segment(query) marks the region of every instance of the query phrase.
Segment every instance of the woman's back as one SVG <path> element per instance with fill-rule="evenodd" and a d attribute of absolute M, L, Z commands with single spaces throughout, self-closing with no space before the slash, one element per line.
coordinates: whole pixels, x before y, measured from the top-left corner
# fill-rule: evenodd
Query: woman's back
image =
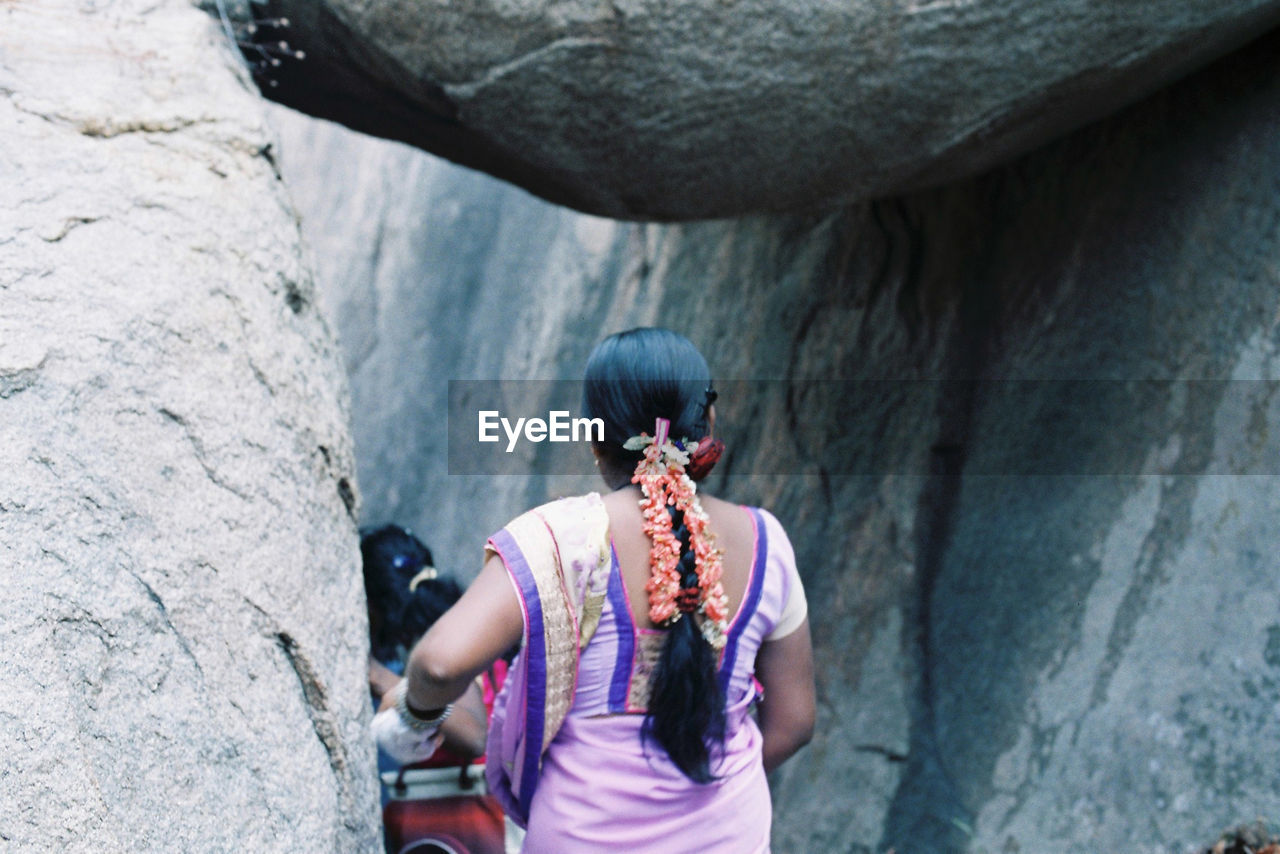
<path fill-rule="evenodd" d="M 790 593 L 795 595 L 792 552 L 780 525 L 768 512 L 712 500 L 704 503 L 711 522 L 727 530 L 724 579 L 729 601 L 729 629 L 718 675 L 727 688 L 724 742 L 713 747 L 712 782 L 694 782 L 670 760 L 661 746 L 643 733 L 651 666 L 667 634 L 649 621 L 644 577 L 635 579 L 636 570 L 647 574 L 648 541 L 640 527 L 636 490 L 620 490 L 602 499 L 610 517 L 611 559 L 609 589 L 598 625 L 579 659 L 574 706 L 548 749 L 529 816 L 527 851 L 586 852 L 611 847 L 629 851 L 767 851 L 772 808 L 762 762 L 762 735 L 749 712 L 757 696 L 754 679 L 756 655 L 764 639 L 778 624 Z M 574 563 L 574 556 L 561 554 L 562 563 Z M 625 554 L 635 561 L 628 573 Z"/>

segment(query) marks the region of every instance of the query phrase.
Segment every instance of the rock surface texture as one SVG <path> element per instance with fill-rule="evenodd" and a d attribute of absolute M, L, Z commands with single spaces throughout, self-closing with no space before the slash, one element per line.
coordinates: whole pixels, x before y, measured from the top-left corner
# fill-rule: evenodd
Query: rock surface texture
<path fill-rule="evenodd" d="M 1187 852 L 1240 820 L 1280 814 L 1280 599 L 1273 578 L 1280 521 L 1280 202 L 1280 39 L 1273 35 L 1122 112 L 975 179 L 836 211 L 673 226 L 629 225 L 570 214 L 411 150 L 282 114 L 282 165 L 318 257 L 322 296 L 336 313 L 352 375 L 366 522 L 405 521 L 439 550 L 442 567 L 475 571 L 484 535 L 542 498 L 593 487 L 589 478 L 450 478 L 442 442 L 446 379 L 573 377 L 601 334 L 657 322 L 686 332 L 705 349 L 719 378 L 751 380 L 756 389 L 720 400 L 729 453 L 710 490 L 773 508 L 791 532 L 808 587 L 820 675 L 820 726 L 815 742 L 773 778 L 777 852 Z M 533 55 L 541 34 L 516 51 L 499 25 L 474 50 L 527 59 L 511 72 L 599 49 L 574 43 Z M 455 19 L 446 7 L 428 21 L 394 29 L 403 58 Z M 992 4 L 919 4 L 917 16 L 977 14 Z M 1067 28 L 1047 34 L 1041 52 L 1091 49 Z M 452 70 L 449 82 L 491 79 L 471 65 Z M 866 44 L 897 45 L 888 30 Z"/>
<path fill-rule="evenodd" d="M 482 0 L 427 4 L 405 0 L 268 0 L 265 17 L 286 16 L 291 27 L 259 31 L 266 44 L 284 37 L 307 57 L 267 69 L 271 96 L 304 112 L 338 120 L 362 131 L 404 141 L 514 182 L 553 201 L 610 217 L 681 220 L 816 208 L 932 185 L 989 167 L 1142 96 L 1249 39 L 1280 19 L 1279 0 L 1154 0 L 1137 4 L 1089 0 L 1018 0 L 849 2 L 741 0 L 733 3 L 551 0 L 517 3 Z"/>
<path fill-rule="evenodd" d="M 220 31 L 206 15 L 182 1 L 96 3 L 44 0 L 0 6 L 0 523 L 0 804 L 0 848 L 16 851 L 380 851 L 372 746 L 367 733 L 366 629 L 355 525 L 354 473 L 343 371 L 329 330 L 317 310 L 296 222 L 274 167 L 260 100 Z"/>

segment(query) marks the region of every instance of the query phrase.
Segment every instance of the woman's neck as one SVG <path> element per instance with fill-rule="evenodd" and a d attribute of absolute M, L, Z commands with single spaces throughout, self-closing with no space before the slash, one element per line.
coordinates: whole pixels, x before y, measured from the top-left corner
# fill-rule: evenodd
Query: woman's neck
<path fill-rule="evenodd" d="M 634 485 L 631 482 L 632 473 L 619 467 L 612 466 L 608 466 L 603 463 L 600 466 L 600 474 L 606 485 L 612 491 L 617 491 Z"/>

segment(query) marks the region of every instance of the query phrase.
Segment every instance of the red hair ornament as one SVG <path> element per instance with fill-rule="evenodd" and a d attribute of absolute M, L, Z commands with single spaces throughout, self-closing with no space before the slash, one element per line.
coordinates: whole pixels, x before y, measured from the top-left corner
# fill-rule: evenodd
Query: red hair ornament
<path fill-rule="evenodd" d="M 689 462 L 685 470 L 691 480 L 697 482 L 703 480 L 709 473 L 722 456 L 725 447 L 723 442 L 710 436 L 706 436 L 701 439 L 695 448 L 689 452 Z"/>

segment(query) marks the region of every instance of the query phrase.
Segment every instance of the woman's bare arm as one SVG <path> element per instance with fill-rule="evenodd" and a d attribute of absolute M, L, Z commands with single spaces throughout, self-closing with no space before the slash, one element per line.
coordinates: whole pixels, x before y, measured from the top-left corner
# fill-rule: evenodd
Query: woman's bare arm
<path fill-rule="evenodd" d="M 808 618 L 798 628 L 781 639 L 763 642 L 756 659 L 756 677 L 764 687 L 764 696 L 758 707 L 758 721 L 763 737 L 763 761 L 766 772 L 771 771 L 809 742 L 813 734 L 816 714 L 816 700 L 812 651 Z"/>
<path fill-rule="evenodd" d="M 406 669 L 408 684 L 407 702 L 414 710 L 438 709 L 462 696 L 474 679 L 502 654 L 520 641 L 523 633 L 523 614 L 518 597 L 500 558 L 495 555 L 488 560 L 480 573 L 458 602 L 437 621 L 412 650 Z"/>

